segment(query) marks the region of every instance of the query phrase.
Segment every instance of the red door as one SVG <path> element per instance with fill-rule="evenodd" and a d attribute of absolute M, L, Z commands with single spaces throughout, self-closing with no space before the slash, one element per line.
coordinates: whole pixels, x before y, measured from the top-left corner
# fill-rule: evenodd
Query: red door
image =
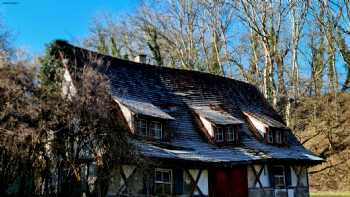
<path fill-rule="evenodd" d="M 211 169 L 209 172 L 209 187 L 210 197 L 247 197 L 248 195 L 248 190 L 247 171 L 246 167 L 242 166 L 238 167 L 230 168 L 219 168 Z"/>

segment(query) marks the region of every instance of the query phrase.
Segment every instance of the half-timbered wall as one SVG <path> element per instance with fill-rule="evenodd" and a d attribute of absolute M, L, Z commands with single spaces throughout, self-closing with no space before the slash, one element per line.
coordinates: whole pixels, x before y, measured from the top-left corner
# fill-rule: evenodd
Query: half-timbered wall
<path fill-rule="evenodd" d="M 113 171 L 111 177 L 109 187 L 107 194 L 107 196 L 133 196 L 137 194 L 143 195 L 143 188 L 144 184 L 143 179 L 143 173 L 140 169 L 133 165 L 120 165 L 122 166 L 117 166 Z"/>
<path fill-rule="evenodd" d="M 196 184 L 196 187 L 193 193 L 194 195 L 198 195 L 200 196 L 201 194 L 205 196 L 207 196 L 209 191 L 208 188 L 208 170 L 190 169 L 188 171 L 190 174 L 192 178 L 192 180 L 196 181 L 197 178 L 198 180 L 198 182 L 196 183 L 190 183 L 190 185 Z M 188 176 L 188 175 L 185 170 L 184 173 L 184 177 Z"/>
<path fill-rule="evenodd" d="M 291 184 L 285 188 L 280 188 L 278 189 L 273 187 L 270 181 L 270 177 L 269 168 L 267 165 L 251 165 L 247 167 L 248 185 L 249 196 L 254 197 L 266 197 L 270 196 L 281 197 L 305 197 L 309 195 L 308 186 L 308 179 L 307 168 L 302 166 L 283 166 L 286 168 L 290 168 L 290 180 Z"/>
<path fill-rule="evenodd" d="M 270 187 L 268 169 L 266 165 L 251 165 L 247 167 L 248 184 L 248 188 L 255 188 L 266 187 Z M 259 181 L 258 182 L 257 177 L 259 177 Z"/>
<path fill-rule="evenodd" d="M 270 184 L 269 169 L 268 165 L 249 165 L 247 168 L 248 190 L 248 197 L 266 197 L 270 196 L 279 197 L 305 197 L 309 195 L 308 190 L 307 168 L 298 166 L 291 166 L 291 184 L 285 188 L 275 188 Z M 152 170 L 148 170 L 148 175 L 142 168 L 131 165 L 122 165 L 115 168 L 112 174 L 111 181 L 109 185 L 108 196 L 145 196 L 153 194 L 154 196 L 154 179 Z M 171 169 L 173 174 L 173 196 L 178 196 L 182 197 L 189 196 L 209 196 L 209 184 L 208 169 L 177 169 L 165 168 L 167 169 Z M 182 175 L 182 181 L 175 180 L 175 174 L 180 171 Z M 234 177 L 238 179 L 240 177 Z"/>
<path fill-rule="evenodd" d="M 146 196 L 155 195 L 154 192 L 155 185 L 154 184 L 154 174 L 152 173 L 152 169 L 144 170 L 143 168 L 132 165 L 122 165 L 117 167 L 113 170 L 111 178 L 108 191 L 107 196 Z M 204 169 L 179 169 L 163 168 L 172 170 L 172 180 L 173 192 L 172 196 L 179 196 L 183 197 L 188 196 L 208 196 L 209 192 L 208 181 L 208 170 Z M 180 175 L 181 181 L 178 180 Z M 181 172 L 181 175 L 176 173 Z M 175 185 L 180 184 L 182 185 Z"/>

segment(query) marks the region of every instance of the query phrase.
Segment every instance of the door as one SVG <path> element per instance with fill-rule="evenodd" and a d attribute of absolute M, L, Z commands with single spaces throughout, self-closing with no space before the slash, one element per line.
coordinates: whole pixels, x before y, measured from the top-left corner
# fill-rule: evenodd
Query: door
<path fill-rule="evenodd" d="M 248 187 L 247 174 L 247 170 L 245 166 L 238 166 L 240 167 L 228 168 L 214 168 L 209 171 L 209 182 L 210 196 L 213 197 L 247 197 L 248 195 Z"/>

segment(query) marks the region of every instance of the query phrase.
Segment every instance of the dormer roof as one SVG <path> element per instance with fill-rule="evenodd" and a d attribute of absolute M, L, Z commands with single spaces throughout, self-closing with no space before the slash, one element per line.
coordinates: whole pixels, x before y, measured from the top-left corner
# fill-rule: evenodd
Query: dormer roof
<path fill-rule="evenodd" d="M 163 111 L 158 107 L 150 103 L 139 101 L 138 101 L 131 99 L 123 98 L 113 97 L 116 102 L 119 102 L 125 106 L 136 114 L 152 117 L 167 120 L 174 120 L 174 117 L 170 116 L 170 115 Z"/>
<path fill-rule="evenodd" d="M 283 129 L 287 129 L 287 126 L 281 121 L 279 121 L 269 116 L 259 112 L 243 112 L 244 114 L 248 116 L 256 119 L 267 126 L 268 127 L 279 128 Z"/>
<path fill-rule="evenodd" d="M 211 122 L 217 125 L 227 125 L 242 124 L 245 123 L 241 120 L 224 111 L 225 110 L 217 110 L 213 109 L 209 106 L 192 106 L 193 110 L 199 115 Z"/>

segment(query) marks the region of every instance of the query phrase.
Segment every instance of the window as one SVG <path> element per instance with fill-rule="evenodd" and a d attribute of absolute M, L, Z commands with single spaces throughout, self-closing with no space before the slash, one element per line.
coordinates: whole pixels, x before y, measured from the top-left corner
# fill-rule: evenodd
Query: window
<path fill-rule="evenodd" d="M 267 139 L 268 143 L 274 143 L 274 136 L 272 131 L 268 131 L 268 138 Z"/>
<path fill-rule="evenodd" d="M 224 140 L 224 132 L 223 128 L 219 127 L 218 129 L 217 127 L 215 134 L 215 138 L 217 142 L 223 142 Z"/>
<path fill-rule="evenodd" d="M 152 121 L 150 125 L 150 136 L 151 136 L 157 139 L 161 139 L 162 137 L 162 126 L 160 122 Z"/>
<path fill-rule="evenodd" d="M 147 121 L 143 119 L 138 119 L 137 121 L 137 125 L 138 133 L 141 135 L 146 136 L 148 135 L 147 128 Z"/>
<path fill-rule="evenodd" d="M 135 121 L 136 126 L 137 134 L 142 136 L 149 137 L 157 139 L 162 139 L 163 137 L 162 127 L 162 123 L 158 121 L 152 121 L 140 118 L 136 118 Z"/>
<path fill-rule="evenodd" d="M 282 135 L 281 131 L 277 131 L 275 132 L 276 136 L 276 143 L 278 144 L 282 144 L 283 142 Z"/>
<path fill-rule="evenodd" d="M 157 168 L 155 171 L 155 193 L 158 195 L 163 195 L 172 194 L 172 171 L 169 169 L 163 169 Z"/>
<path fill-rule="evenodd" d="M 216 125 L 214 134 L 215 136 L 215 142 L 220 143 L 232 143 L 237 141 L 238 139 L 238 135 L 237 130 L 236 130 L 234 125 L 231 125 L 227 126 L 217 126 Z"/>
<path fill-rule="evenodd" d="M 285 182 L 285 178 L 284 167 L 282 166 L 274 166 L 272 169 L 272 175 L 273 181 L 275 188 L 284 188 L 286 186 Z"/>
<path fill-rule="evenodd" d="M 235 140 L 235 132 L 233 127 L 228 127 L 226 128 L 227 142 L 234 142 Z"/>
<path fill-rule="evenodd" d="M 267 143 L 272 144 L 282 145 L 287 143 L 287 133 L 288 131 L 286 130 L 273 128 L 267 131 L 266 139 Z"/>
<path fill-rule="evenodd" d="M 93 177 L 97 176 L 97 167 L 95 162 L 91 163 L 88 165 L 88 176 Z"/>

